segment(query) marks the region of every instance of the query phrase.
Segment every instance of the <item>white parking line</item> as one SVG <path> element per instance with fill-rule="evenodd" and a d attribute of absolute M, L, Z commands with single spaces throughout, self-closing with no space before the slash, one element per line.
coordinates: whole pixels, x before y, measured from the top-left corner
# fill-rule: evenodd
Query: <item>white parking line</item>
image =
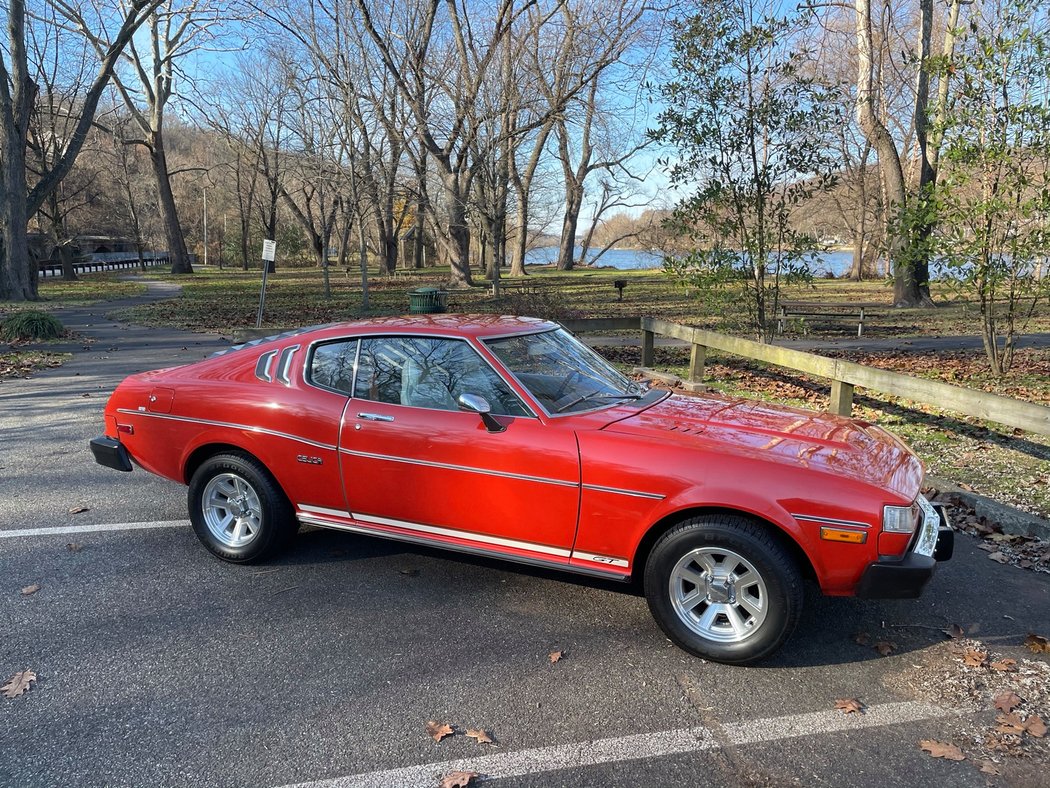
<path fill-rule="evenodd" d="M 704 726 L 486 755 L 475 758 L 424 764 L 289 785 L 282 788 L 414 788 L 437 783 L 441 776 L 458 770 L 478 772 L 489 779 L 506 778 L 641 759 L 654 758 L 717 749 L 721 745 Z M 805 736 L 864 729 L 937 718 L 949 715 L 948 711 L 935 705 L 912 702 L 899 702 L 868 707 L 863 715 L 832 710 L 726 724 L 722 732 L 731 745 L 744 745 Z"/>
<path fill-rule="evenodd" d="M 8 538 L 59 535 L 113 531 L 181 527 L 190 526 L 189 520 L 173 520 L 169 521 L 139 522 L 135 523 L 114 523 L 90 525 L 61 526 L 29 529 L 16 529 L 8 530 L 0 529 L 0 538 Z"/>

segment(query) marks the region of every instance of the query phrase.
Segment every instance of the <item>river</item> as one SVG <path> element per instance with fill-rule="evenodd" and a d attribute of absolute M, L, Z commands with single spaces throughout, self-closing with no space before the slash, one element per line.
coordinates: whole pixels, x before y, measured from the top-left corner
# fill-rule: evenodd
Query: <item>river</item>
<path fill-rule="evenodd" d="M 642 250 L 612 249 L 601 256 L 597 263 L 598 267 L 605 267 L 623 270 L 657 269 L 662 266 L 663 256 L 659 253 Z M 818 254 L 816 263 L 812 265 L 812 274 L 817 277 L 825 275 L 829 272 L 837 276 L 841 276 L 848 272 L 852 264 L 852 251 L 831 251 Z M 533 248 L 526 255 L 526 264 L 533 265 L 551 264 L 557 259 L 558 247 L 554 246 Z"/>

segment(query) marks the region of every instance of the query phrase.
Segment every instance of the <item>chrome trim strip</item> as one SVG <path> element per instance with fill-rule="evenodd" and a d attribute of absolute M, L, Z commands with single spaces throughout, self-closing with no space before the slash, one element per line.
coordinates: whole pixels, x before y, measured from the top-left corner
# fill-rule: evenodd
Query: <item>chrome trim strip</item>
<path fill-rule="evenodd" d="M 380 422 L 395 422 L 394 416 L 362 412 L 361 412 L 357 414 L 358 418 L 371 421 Z"/>
<path fill-rule="evenodd" d="M 481 543 L 530 551 L 569 559 L 571 550 L 487 535 L 369 515 L 351 513 L 298 504 L 297 508 L 301 510 L 309 510 L 321 515 L 330 514 L 348 518 L 359 523 L 371 523 L 377 525 L 384 525 L 425 534 L 431 534 Z M 296 514 L 301 519 L 309 514 L 301 511 Z"/>
<path fill-rule="evenodd" d="M 354 514 L 353 518 L 357 521 L 406 529 L 423 533 L 430 533 L 442 536 L 519 549 L 565 558 L 569 558 L 571 554 L 570 550 L 538 544 L 439 527 L 362 514 Z"/>
<path fill-rule="evenodd" d="M 630 579 L 630 575 L 597 567 L 583 566 L 537 557 L 529 557 L 507 553 L 496 550 L 445 542 L 437 543 L 432 539 L 422 536 L 377 530 L 363 526 L 345 523 L 338 523 L 323 519 L 299 514 L 298 518 L 301 522 L 316 526 L 429 547 L 438 547 L 445 550 L 491 558 L 550 569 L 557 569 L 568 572 L 596 577 L 626 581 Z"/>
<path fill-rule="evenodd" d="M 589 561 L 604 565 L 621 567 L 626 568 L 630 565 L 627 559 L 583 553 L 573 551 L 571 558 Z"/>
<path fill-rule="evenodd" d="M 301 345 L 297 344 L 286 348 L 281 353 L 280 359 L 277 366 L 276 379 L 286 386 L 290 386 L 289 371 L 292 359 L 294 355 Z"/>
<path fill-rule="evenodd" d="M 318 448 L 337 451 L 337 447 L 333 445 L 322 443 L 284 432 L 246 425 L 212 420 L 156 413 L 121 408 L 116 412 L 137 416 L 142 416 L 213 426 L 244 430 L 250 432 L 275 436 L 295 441 Z"/>
<path fill-rule="evenodd" d="M 797 520 L 804 520 L 821 523 L 835 525 L 840 525 L 858 527 L 868 529 L 872 528 L 871 524 L 860 522 L 841 519 L 829 518 L 821 517 L 789 512 L 790 515 Z"/>
<path fill-rule="evenodd" d="M 660 494 L 610 487 L 585 483 L 581 486 L 587 490 L 610 493 L 657 500 L 662 500 L 667 496 Z"/>
<path fill-rule="evenodd" d="M 368 459 L 374 459 L 428 467 L 467 472 L 493 476 L 575 488 L 580 486 L 577 482 L 485 469 L 417 459 L 357 451 L 344 448 L 339 448 L 340 453 Z"/>
<path fill-rule="evenodd" d="M 305 511 L 321 514 L 335 515 L 349 518 L 350 514 L 348 511 L 332 509 L 318 506 L 303 504 L 297 504 L 298 508 Z"/>

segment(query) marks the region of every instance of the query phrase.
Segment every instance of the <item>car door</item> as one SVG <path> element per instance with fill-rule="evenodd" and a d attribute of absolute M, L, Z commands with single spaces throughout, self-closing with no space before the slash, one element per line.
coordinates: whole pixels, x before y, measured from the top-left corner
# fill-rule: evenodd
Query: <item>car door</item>
<path fill-rule="evenodd" d="M 460 548 L 502 552 L 549 561 L 567 562 L 577 523 L 580 489 L 579 453 L 573 431 L 558 424 L 541 422 L 498 374 L 465 339 L 414 336 L 362 337 L 354 390 L 343 417 L 339 449 L 347 502 L 354 521 L 405 537 L 448 542 Z M 456 398 L 464 392 L 484 396 L 503 431 L 489 431 L 477 413 L 461 411 Z"/>

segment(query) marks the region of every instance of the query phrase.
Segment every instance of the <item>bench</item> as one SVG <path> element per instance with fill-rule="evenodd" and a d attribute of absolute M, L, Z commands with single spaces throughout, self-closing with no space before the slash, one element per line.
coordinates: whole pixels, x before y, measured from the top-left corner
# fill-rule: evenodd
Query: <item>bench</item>
<path fill-rule="evenodd" d="M 498 282 L 498 291 L 500 295 L 508 293 L 529 294 L 536 294 L 544 287 L 541 283 L 537 281 L 526 279 L 519 279 L 505 280 L 501 278 Z M 497 282 L 492 282 L 492 294 L 497 296 Z"/>
<path fill-rule="evenodd" d="M 781 304 L 777 316 L 777 335 L 783 335 L 787 321 L 793 318 L 800 318 L 803 322 L 803 329 L 805 334 L 805 323 L 807 319 L 814 320 L 839 322 L 844 320 L 851 323 L 856 322 L 857 326 L 857 338 L 862 337 L 865 320 L 865 307 L 845 304 L 795 303 L 785 303 Z"/>

